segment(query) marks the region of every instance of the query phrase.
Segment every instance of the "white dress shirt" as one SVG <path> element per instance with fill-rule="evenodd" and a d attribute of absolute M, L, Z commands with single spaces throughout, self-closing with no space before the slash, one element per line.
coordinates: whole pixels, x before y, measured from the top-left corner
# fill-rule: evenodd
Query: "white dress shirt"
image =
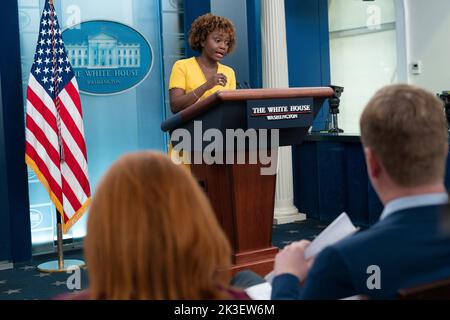
<path fill-rule="evenodd" d="M 444 192 L 445 193 L 434 193 L 419 195 L 403 197 L 395 199 L 387 203 L 379 219 L 382 220 L 393 213 L 402 210 L 417 207 L 440 205 L 446 204 L 449 202 L 449 198 L 448 194 Z"/>

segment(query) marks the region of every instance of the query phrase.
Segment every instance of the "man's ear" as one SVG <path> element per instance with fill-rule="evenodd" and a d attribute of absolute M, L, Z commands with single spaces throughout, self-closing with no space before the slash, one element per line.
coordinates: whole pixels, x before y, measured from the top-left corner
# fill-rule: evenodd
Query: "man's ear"
<path fill-rule="evenodd" d="M 374 153 L 372 149 L 369 147 L 364 147 L 364 150 L 369 177 L 373 178 L 377 178 L 379 177 L 382 170 L 381 165 L 377 157 Z"/>

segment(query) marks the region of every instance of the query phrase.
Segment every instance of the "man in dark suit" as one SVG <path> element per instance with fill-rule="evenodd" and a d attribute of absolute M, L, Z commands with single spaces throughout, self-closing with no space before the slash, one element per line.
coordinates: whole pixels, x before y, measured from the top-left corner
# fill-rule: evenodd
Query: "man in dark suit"
<path fill-rule="evenodd" d="M 314 261 L 305 259 L 304 252 L 309 244 L 308 240 L 290 244 L 277 255 L 274 268 L 276 276 L 272 284 L 272 299 L 339 299 L 363 294 L 371 299 L 386 299 L 395 298 L 399 289 L 407 288 L 450 277 L 450 237 L 441 230 L 441 212 L 449 200 L 444 184 L 445 165 L 448 152 L 448 128 L 444 114 L 442 102 L 433 95 L 419 88 L 407 85 L 392 85 L 378 91 L 365 108 L 360 121 L 361 133 L 369 177 L 374 188 L 385 206 L 379 221 L 370 228 L 324 249 Z"/>

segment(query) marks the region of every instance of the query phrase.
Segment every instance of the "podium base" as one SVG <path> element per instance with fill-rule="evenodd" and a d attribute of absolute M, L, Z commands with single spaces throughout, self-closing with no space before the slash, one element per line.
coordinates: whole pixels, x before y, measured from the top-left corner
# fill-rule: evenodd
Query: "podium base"
<path fill-rule="evenodd" d="M 38 265 L 37 269 L 41 272 L 48 273 L 67 272 L 67 270 L 73 267 L 78 267 L 80 268 L 85 266 L 85 262 L 80 260 L 63 260 L 63 265 L 61 269 L 59 266 L 59 262 L 60 261 L 56 260 L 55 261 L 51 261 Z"/>
<path fill-rule="evenodd" d="M 264 277 L 267 274 L 273 270 L 275 257 L 279 250 L 277 247 L 271 247 L 263 249 L 234 254 L 234 263 L 231 269 L 232 276 L 233 275 L 242 270 L 249 269 L 260 275 Z"/>
<path fill-rule="evenodd" d="M 274 258 L 270 258 L 272 259 L 267 259 L 251 262 L 245 264 L 235 265 L 231 268 L 231 274 L 234 275 L 240 271 L 245 270 L 251 270 L 256 273 L 260 275 L 262 277 L 264 277 L 273 270 L 274 266 Z"/>

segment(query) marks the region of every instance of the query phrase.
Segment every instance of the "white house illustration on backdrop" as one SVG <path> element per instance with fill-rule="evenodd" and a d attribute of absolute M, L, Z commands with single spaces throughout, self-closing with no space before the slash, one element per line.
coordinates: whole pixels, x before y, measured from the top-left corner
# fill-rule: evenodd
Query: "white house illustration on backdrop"
<path fill-rule="evenodd" d="M 66 44 L 66 50 L 73 68 L 86 68 L 91 69 L 108 68 L 112 69 L 123 68 L 139 68 L 141 63 L 141 53 L 140 44 L 125 44 L 121 43 L 115 38 L 104 33 L 101 33 L 97 35 L 88 37 L 88 43 L 84 42 L 80 44 Z"/>

